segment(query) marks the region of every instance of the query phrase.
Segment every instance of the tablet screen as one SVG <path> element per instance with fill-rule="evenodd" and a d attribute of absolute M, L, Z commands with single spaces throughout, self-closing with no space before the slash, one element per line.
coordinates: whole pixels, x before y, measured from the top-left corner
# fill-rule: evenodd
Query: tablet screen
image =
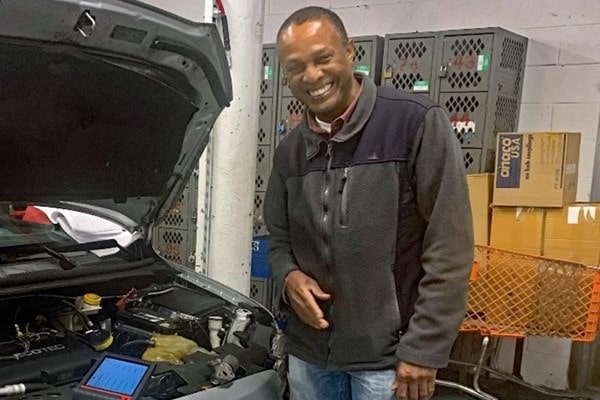
<path fill-rule="evenodd" d="M 120 394 L 129 395 L 133 394 L 143 379 L 145 374 L 148 370 L 148 365 L 136 363 L 131 361 L 109 357 L 105 357 L 100 364 L 89 378 L 85 384 L 86 386 Z"/>

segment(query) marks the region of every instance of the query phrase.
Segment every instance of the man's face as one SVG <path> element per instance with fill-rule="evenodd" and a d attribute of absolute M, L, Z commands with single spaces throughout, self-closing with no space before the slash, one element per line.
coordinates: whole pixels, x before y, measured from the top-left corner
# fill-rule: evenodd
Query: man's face
<path fill-rule="evenodd" d="M 322 121 L 330 122 L 341 115 L 351 103 L 358 91 L 360 86 L 353 76 L 353 67 L 354 45 L 350 39 L 345 45 L 338 32 L 328 19 L 323 18 L 318 20 L 308 21 L 300 25 L 293 24 L 284 30 L 280 36 L 277 45 L 279 57 L 287 77 L 289 87 L 293 95 L 304 104 Z"/>

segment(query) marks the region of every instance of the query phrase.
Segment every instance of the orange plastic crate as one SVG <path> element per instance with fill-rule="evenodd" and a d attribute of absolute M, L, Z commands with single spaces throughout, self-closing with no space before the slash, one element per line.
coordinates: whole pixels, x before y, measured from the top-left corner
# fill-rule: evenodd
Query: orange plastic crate
<path fill-rule="evenodd" d="M 477 245 L 475 249 L 475 259 L 471 277 L 468 299 L 468 312 L 461 326 L 461 331 L 477 331 L 484 335 L 517 337 L 532 336 L 545 336 L 569 338 L 575 341 L 593 341 L 597 332 L 600 309 L 600 270 L 577 263 L 522 254 L 514 252 Z"/>

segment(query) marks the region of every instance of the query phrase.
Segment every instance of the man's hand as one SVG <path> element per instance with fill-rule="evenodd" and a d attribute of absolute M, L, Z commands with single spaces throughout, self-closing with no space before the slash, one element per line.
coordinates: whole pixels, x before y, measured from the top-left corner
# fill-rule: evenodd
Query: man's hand
<path fill-rule="evenodd" d="M 329 327 L 329 323 L 324 318 L 324 314 L 316 300 L 328 300 L 331 295 L 324 292 L 316 281 L 304 273 L 298 270 L 294 270 L 287 275 L 286 280 L 286 284 L 285 288 L 288 300 L 291 306 L 299 317 L 306 323 L 316 329 L 325 329 Z"/>
<path fill-rule="evenodd" d="M 398 400 L 429 400 L 433 395 L 435 387 L 435 379 L 437 370 L 432 368 L 424 367 L 419 366 L 401 361 L 399 361 L 396 372 L 396 380 L 392 386 L 392 390 L 396 392 L 396 396 Z"/>

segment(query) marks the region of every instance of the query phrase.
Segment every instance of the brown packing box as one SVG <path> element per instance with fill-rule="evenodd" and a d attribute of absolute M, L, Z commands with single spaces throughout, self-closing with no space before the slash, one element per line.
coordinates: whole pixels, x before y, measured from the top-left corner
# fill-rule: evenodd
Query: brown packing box
<path fill-rule="evenodd" d="M 497 248 L 538 256 L 542 255 L 542 251 L 544 231 L 544 216 L 547 209 L 541 208 L 515 207 L 498 207 L 494 206 L 492 213 L 492 224 L 490 242 L 491 246 Z"/>
<path fill-rule="evenodd" d="M 471 174 L 467 175 L 469 194 L 472 212 L 475 244 L 489 245 L 489 235 L 491 220 L 491 209 L 490 207 L 492 199 L 493 182 L 494 174 Z"/>
<path fill-rule="evenodd" d="M 498 133 L 496 151 L 496 165 L 493 204 L 501 206 L 560 207 L 575 201 L 577 187 L 580 137 L 580 133 L 549 132 L 527 133 Z"/>
<path fill-rule="evenodd" d="M 556 258 L 595 266 L 600 264 L 600 203 L 575 203 L 566 207 L 547 210 L 544 239 L 544 255 L 551 258 Z"/>

